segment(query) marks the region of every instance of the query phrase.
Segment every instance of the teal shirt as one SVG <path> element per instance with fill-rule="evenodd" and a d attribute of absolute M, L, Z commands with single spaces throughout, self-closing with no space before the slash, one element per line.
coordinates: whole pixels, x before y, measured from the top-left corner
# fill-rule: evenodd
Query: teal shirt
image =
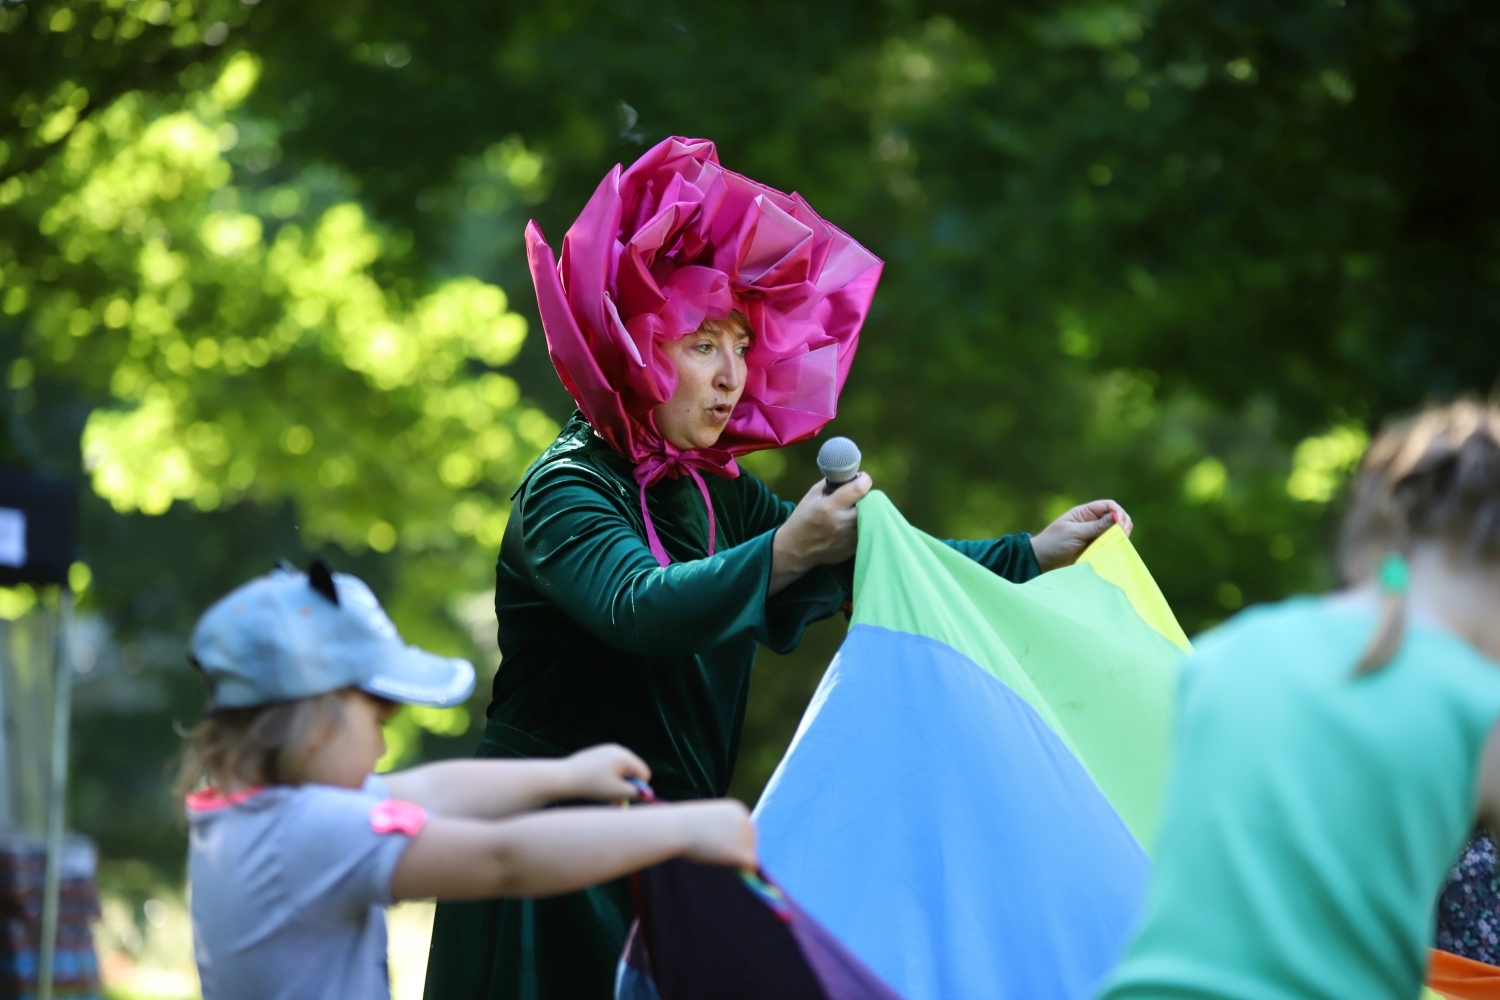
<path fill-rule="evenodd" d="M 1303 598 L 1245 612 L 1201 641 L 1184 669 L 1177 746 L 1143 924 L 1103 996 L 1108 1000 L 1415 1000 L 1421 991 L 1436 897 L 1474 825 L 1479 762 L 1484 743 L 1500 715 L 1500 667 L 1448 632 L 1413 621 L 1400 654 L 1380 672 L 1356 678 L 1353 667 L 1376 629 L 1374 613 L 1336 600 Z"/>

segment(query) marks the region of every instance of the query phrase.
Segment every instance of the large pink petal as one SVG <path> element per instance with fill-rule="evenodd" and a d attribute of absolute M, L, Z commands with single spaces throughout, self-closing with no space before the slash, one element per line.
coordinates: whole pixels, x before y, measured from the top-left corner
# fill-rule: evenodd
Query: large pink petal
<path fill-rule="evenodd" d="M 812 230 L 795 219 L 771 200 L 761 196 L 755 202 L 758 211 L 754 231 L 748 246 L 744 248 L 739 266 L 739 279 L 747 283 L 752 283 L 800 254 L 801 272 L 793 281 L 805 280 L 807 270 L 807 252 L 812 236 Z"/>
<path fill-rule="evenodd" d="M 624 370 L 627 374 L 634 369 L 644 367 L 643 355 L 630 335 L 613 300 L 607 296 L 604 300 L 606 319 L 609 324 L 609 340 L 622 351 L 628 360 Z"/>
<path fill-rule="evenodd" d="M 617 234 L 622 211 L 622 203 L 618 192 L 620 171 L 617 165 L 602 181 L 580 215 L 564 237 L 564 265 L 562 279 L 568 301 L 579 323 L 588 334 L 598 338 L 606 329 L 603 305 L 603 298 L 612 273 Z"/>
<path fill-rule="evenodd" d="M 626 246 L 620 257 L 616 280 L 619 306 L 627 316 L 659 312 L 668 300 L 651 273 L 648 265 L 635 245 Z"/>
<path fill-rule="evenodd" d="M 533 220 L 525 231 L 528 263 L 537 293 L 538 306 L 551 360 L 561 379 L 590 423 L 616 451 L 628 457 L 636 457 L 631 423 L 628 419 L 620 396 L 610 384 L 592 352 L 565 296 L 554 257 L 539 228 Z"/>
<path fill-rule="evenodd" d="M 657 260 L 659 253 L 670 249 L 682 224 L 697 212 L 696 202 L 673 201 L 665 203 L 647 220 L 629 235 L 628 246 L 637 250 L 649 269 Z"/>
<path fill-rule="evenodd" d="M 679 268 L 668 281 L 665 289 L 666 303 L 660 314 L 663 322 L 662 338 L 675 339 L 698 330 L 706 319 L 725 319 L 734 306 L 726 276 L 715 269 L 697 266 Z"/>
<path fill-rule="evenodd" d="M 762 399 L 765 404 L 784 409 L 804 411 L 830 421 L 836 414 L 837 395 L 835 390 L 838 366 L 838 349 L 836 344 L 829 344 L 815 350 L 777 362 L 766 371 L 766 391 Z"/>

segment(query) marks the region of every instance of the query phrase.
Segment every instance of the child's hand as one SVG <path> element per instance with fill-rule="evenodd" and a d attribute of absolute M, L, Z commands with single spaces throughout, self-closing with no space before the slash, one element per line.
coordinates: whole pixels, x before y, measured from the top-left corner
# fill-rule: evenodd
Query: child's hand
<path fill-rule="evenodd" d="M 627 781 L 630 777 L 649 782 L 651 770 L 641 759 L 624 747 L 614 744 L 603 744 L 574 753 L 561 762 L 567 773 L 567 784 L 571 791 L 570 796 L 601 801 L 617 801 L 635 799 L 639 794 L 638 789 Z"/>
<path fill-rule="evenodd" d="M 754 869 L 758 863 L 756 829 L 749 819 L 748 811 L 742 803 L 731 799 L 684 803 L 668 807 L 680 812 L 688 833 L 689 847 L 684 856 L 695 861 Z"/>

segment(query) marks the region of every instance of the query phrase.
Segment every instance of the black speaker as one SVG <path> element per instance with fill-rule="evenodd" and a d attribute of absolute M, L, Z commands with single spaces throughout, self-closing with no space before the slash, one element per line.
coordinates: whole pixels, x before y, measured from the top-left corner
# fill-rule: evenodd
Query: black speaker
<path fill-rule="evenodd" d="M 70 567 L 75 558 L 77 526 L 77 493 L 74 485 L 46 477 L 0 468 L 0 586 L 66 584 Z"/>

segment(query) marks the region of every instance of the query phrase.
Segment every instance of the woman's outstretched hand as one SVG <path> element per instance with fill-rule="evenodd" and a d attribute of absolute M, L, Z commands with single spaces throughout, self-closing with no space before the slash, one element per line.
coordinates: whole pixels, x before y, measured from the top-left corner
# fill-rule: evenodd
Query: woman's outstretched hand
<path fill-rule="evenodd" d="M 1132 532 L 1133 524 L 1129 516 L 1121 506 L 1112 500 L 1098 500 L 1073 508 L 1058 518 L 1041 532 L 1032 537 L 1032 546 L 1040 568 L 1044 572 L 1057 568 L 1073 565 L 1089 545 L 1117 522 L 1128 536 Z"/>
<path fill-rule="evenodd" d="M 816 566 L 837 564 L 854 556 L 857 545 L 857 515 L 854 505 L 867 494 L 873 485 L 870 475 L 862 472 L 830 494 L 824 494 L 824 481 L 820 480 L 810 488 L 789 517 L 776 531 L 773 541 L 773 560 L 768 595 L 774 595 Z"/>

